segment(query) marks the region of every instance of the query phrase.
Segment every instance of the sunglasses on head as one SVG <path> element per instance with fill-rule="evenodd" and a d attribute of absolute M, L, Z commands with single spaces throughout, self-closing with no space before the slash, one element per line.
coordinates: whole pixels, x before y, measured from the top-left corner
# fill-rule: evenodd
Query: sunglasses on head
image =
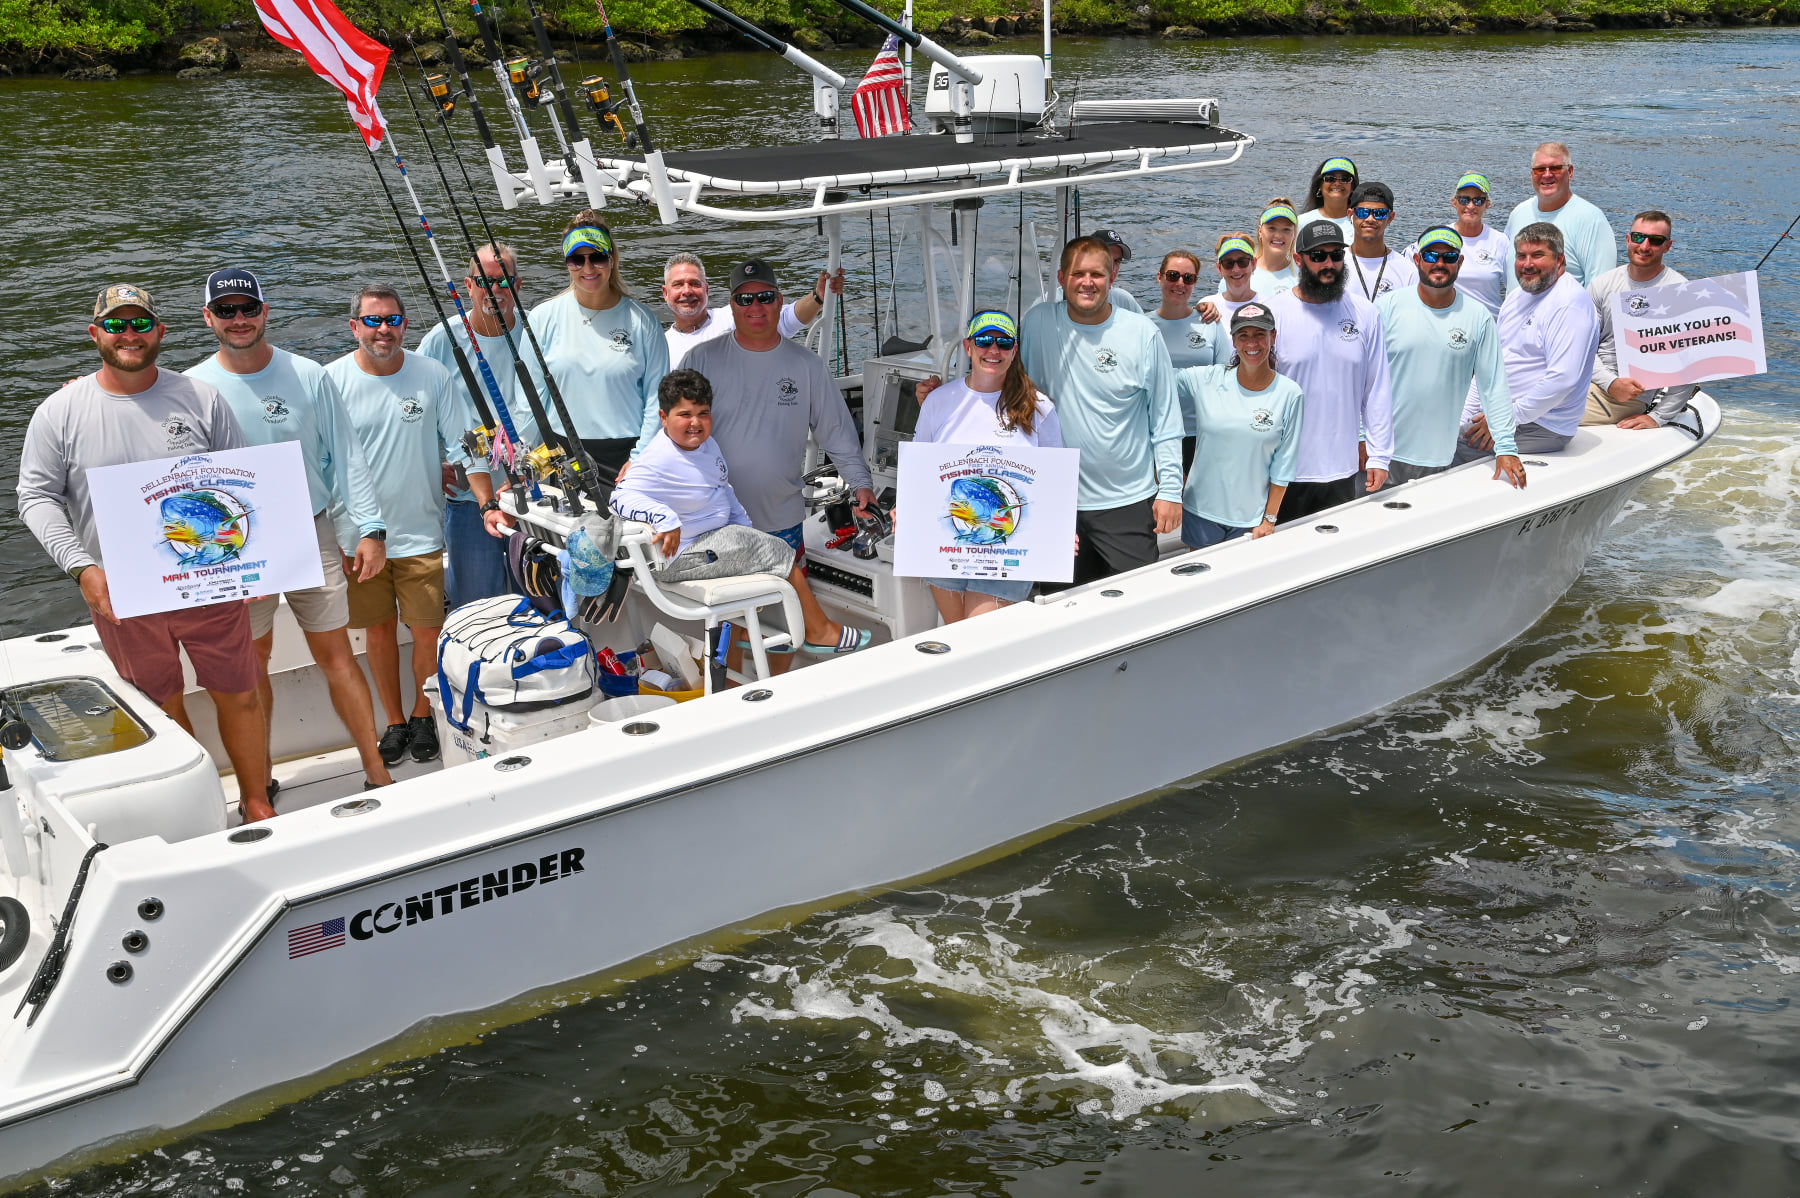
<path fill-rule="evenodd" d="M 233 319 L 241 315 L 247 317 L 255 317 L 261 314 L 264 306 L 262 301 L 254 299 L 236 303 L 217 302 L 210 306 L 211 312 L 220 319 Z"/>
<path fill-rule="evenodd" d="M 1168 282 L 1189 285 L 1193 285 L 1197 280 L 1198 274 L 1170 269 L 1163 272 L 1163 278 Z"/>
<path fill-rule="evenodd" d="M 1644 233 L 1632 231 L 1628 233 L 1628 240 L 1633 244 L 1648 244 L 1654 247 L 1661 247 L 1670 240 L 1669 236 Z"/>
<path fill-rule="evenodd" d="M 402 313 L 384 315 L 362 315 L 358 318 L 364 326 L 372 329 L 380 327 L 384 324 L 393 328 L 400 328 L 405 322 L 406 318 Z"/>
<path fill-rule="evenodd" d="M 747 293 L 736 293 L 731 297 L 734 304 L 740 307 L 747 308 L 760 304 L 766 305 L 775 303 L 779 298 L 779 292 L 772 290 L 765 290 Z"/>
<path fill-rule="evenodd" d="M 1370 219 L 1385 220 L 1390 218 L 1392 211 L 1389 207 L 1373 207 L 1359 206 L 1353 210 L 1355 217 L 1359 219 Z"/>
<path fill-rule="evenodd" d="M 1345 251 L 1341 248 L 1330 250 L 1314 250 L 1305 252 L 1304 256 L 1313 263 L 1318 264 L 1326 262 L 1341 263 L 1345 257 Z"/>
<path fill-rule="evenodd" d="M 596 265 L 606 265 L 611 261 L 613 254 L 608 251 L 596 251 L 591 253 L 579 252 L 568 255 L 566 261 L 569 266 L 577 268 L 587 267 L 590 263 Z"/>
<path fill-rule="evenodd" d="M 980 348 L 996 347 L 1003 350 L 1009 350 L 1015 347 L 1017 338 L 994 332 L 982 332 L 972 336 L 971 341 Z"/>
<path fill-rule="evenodd" d="M 1454 264 L 1460 261 L 1461 251 L 1450 249 L 1437 250 L 1433 249 L 1422 249 L 1419 254 L 1425 262 L 1434 264 L 1441 263 Z"/>
<path fill-rule="evenodd" d="M 1222 269 L 1235 270 L 1247 268 L 1254 265 L 1253 259 L 1240 255 L 1234 255 L 1220 259 L 1218 264 Z"/>
<path fill-rule="evenodd" d="M 107 317 L 100 319 L 97 323 L 105 332 L 116 335 L 125 332 L 128 328 L 135 333 L 144 334 L 153 330 L 159 322 L 153 317 L 146 316 L 129 318 Z"/>
<path fill-rule="evenodd" d="M 1489 202 L 1489 197 L 1481 195 L 1471 196 L 1456 195 L 1455 200 L 1458 205 L 1479 207 L 1486 206 Z"/>

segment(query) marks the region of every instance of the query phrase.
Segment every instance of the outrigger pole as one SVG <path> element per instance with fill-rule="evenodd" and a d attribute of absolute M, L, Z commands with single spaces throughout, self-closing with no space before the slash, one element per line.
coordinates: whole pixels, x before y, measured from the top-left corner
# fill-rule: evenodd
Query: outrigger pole
<path fill-rule="evenodd" d="M 530 324 L 528 313 L 519 296 L 517 273 L 508 271 L 504 257 L 497 252 L 498 243 L 441 107 L 438 115 L 450 155 L 457 161 L 483 229 L 488 246 L 494 246 L 502 274 L 496 278 L 487 275 L 473 237 L 416 102 L 413 107 L 454 214 L 468 244 L 482 286 L 492 303 L 492 292 L 496 284 L 510 289 L 514 297 L 514 310 L 543 369 L 544 379 L 566 434 L 558 434 L 551 424 L 540 393 L 510 330 L 502 319 L 502 333 L 513 358 L 515 374 L 540 434 L 541 442 L 550 452 L 529 463 L 540 473 L 565 472 L 571 485 L 564 485 L 572 514 L 581 515 L 579 492 L 585 488 L 597 506 L 601 505 L 597 487 L 600 472 L 581 443 L 557 383 Z M 410 36 L 406 39 L 422 77 L 425 70 Z M 554 458 L 563 457 L 560 466 Z"/>
<path fill-rule="evenodd" d="M 814 107 L 820 123 L 820 136 L 823 141 L 838 139 L 839 92 L 847 85 L 844 77 L 792 45 L 710 0 L 687 0 L 695 7 L 733 28 L 749 40 L 779 55 L 809 75 L 813 82 Z"/>
<path fill-rule="evenodd" d="M 973 143 L 973 87 L 983 82 L 983 75 L 960 58 L 931 39 L 894 20 L 860 0 L 834 0 L 839 6 L 896 36 L 904 45 L 915 48 L 930 61 L 944 67 L 952 78 L 951 103 L 955 140 L 960 143 Z"/>
<path fill-rule="evenodd" d="M 594 0 L 603 28 L 607 46 L 633 121 L 636 140 L 644 155 L 644 165 L 661 221 L 665 226 L 677 223 L 678 215 L 661 151 L 655 149 L 617 36 L 611 24 L 602 0 Z"/>

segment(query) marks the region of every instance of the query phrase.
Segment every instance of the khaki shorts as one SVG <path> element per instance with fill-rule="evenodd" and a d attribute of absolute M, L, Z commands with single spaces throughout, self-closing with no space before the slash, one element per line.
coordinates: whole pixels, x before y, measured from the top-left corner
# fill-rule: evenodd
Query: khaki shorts
<path fill-rule="evenodd" d="M 1649 410 L 1648 405 L 1640 400 L 1621 401 L 1613 399 L 1598 383 L 1591 383 L 1581 424 L 1586 426 L 1597 425 L 1615 425 L 1626 419 L 1643 414 Z"/>
<path fill-rule="evenodd" d="M 445 581 L 442 552 L 409 557 L 389 558 L 382 571 L 367 582 L 348 579 L 349 624 L 353 628 L 364 629 L 388 622 L 397 616 L 413 630 L 441 628 L 445 617 Z"/>
<path fill-rule="evenodd" d="M 325 512 L 315 515 L 315 528 L 324 583 L 319 587 L 285 593 L 285 598 L 300 628 L 306 632 L 326 632 L 344 627 L 349 621 L 348 583 L 333 524 Z M 279 598 L 273 595 L 249 601 L 252 637 L 259 640 L 269 635 L 273 629 Z"/>

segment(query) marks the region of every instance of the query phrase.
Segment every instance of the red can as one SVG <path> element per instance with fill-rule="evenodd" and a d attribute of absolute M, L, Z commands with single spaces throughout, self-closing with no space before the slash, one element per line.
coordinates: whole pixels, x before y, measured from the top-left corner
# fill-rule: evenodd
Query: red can
<path fill-rule="evenodd" d="M 628 674 L 627 669 L 610 648 L 603 647 L 597 654 L 597 660 L 602 671 L 609 674 L 623 676 Z"/>

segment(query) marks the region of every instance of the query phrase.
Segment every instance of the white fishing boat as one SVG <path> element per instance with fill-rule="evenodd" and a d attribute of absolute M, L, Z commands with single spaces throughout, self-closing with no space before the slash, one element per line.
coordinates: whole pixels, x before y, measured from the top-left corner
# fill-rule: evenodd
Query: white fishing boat
<path fill-rule="evenodd" d="M 279 818 L 236 829 L 205 692 L 189 691 L 197 741 L 115 673 L 90 626 L 0 643 L 8 788 L 0 797 L 0 1001 L 0 1175 L 16 1178 L 136 1150 L 191 1128 L 248 1118 L 334 1082 L 583 994 L 583 979 L 677 966 L 704 944 L 997 855 L 1185 779 L 1358 718 L 1466 670 L 1526 631 L 1563 595 L 1636 487 L 1718 431 L 1718 406 L 1699 395 L 1684 430 L 1583 429 L 1564 453 L 1528 462 L 1529 488 L 1516 491 L 1478 464 L 1381 492 L 1256 540 L 1238 540 L 940 629 L 920 581 L 894 577 L 889 554 L 827 548 L 823 513 L 808 516 L 809 568 L 819 595 L 836 613 L 883 629 L 875 648 L 771 676 L 753 662 L 737 687 L 613 723 L 589 721 L 591 699 L 468 741 L 374 797 L 285 609 L 273 667 Z M 1007 84 L 952 102 L 947 126 L 970 108 L 973 134 L 666 155 L 667 200 L 678 214 L 747 220 L 823 220 L 835 252 L 846 213 L 896 206 L 913 210 L 932 341 L 870 360 L 842 385 L 863 407 L 866 455 L 880 487 L 893 486 L 897 444 L 910 435 L 912 383 L 952 366 L 954 318 L 937 310 L 943 264 L 959 315 L 983 301 L 969 244 L 984 197 L 1110 185 L 1235 162 L 1251 139 L 1220 126 L 1209 100 L 1087 107 L 1051 128 L 1013 102 L 1045 81 L 1032 56 L 965 60 Z M 630 651 L 656 621 L 690 637 L 717 620 L 768 616 L 788 598 L 767 581 L 661 588 L 639 568 L 625 616 L 590 630 L 595 645 Z M 614 195 L 658 198 L 642 159 L 607 158 Z M 1013 275 L 1012 303 L 1048 288 L 1035 247 Z M 536 507 L 526 518 L 553 539 L 573 526 L 567 513 Z M 962 223 L 955 247 L 932 222 L 948 206 Z M 1021 211 L 1018 242 L 1037 242 Z"/>

